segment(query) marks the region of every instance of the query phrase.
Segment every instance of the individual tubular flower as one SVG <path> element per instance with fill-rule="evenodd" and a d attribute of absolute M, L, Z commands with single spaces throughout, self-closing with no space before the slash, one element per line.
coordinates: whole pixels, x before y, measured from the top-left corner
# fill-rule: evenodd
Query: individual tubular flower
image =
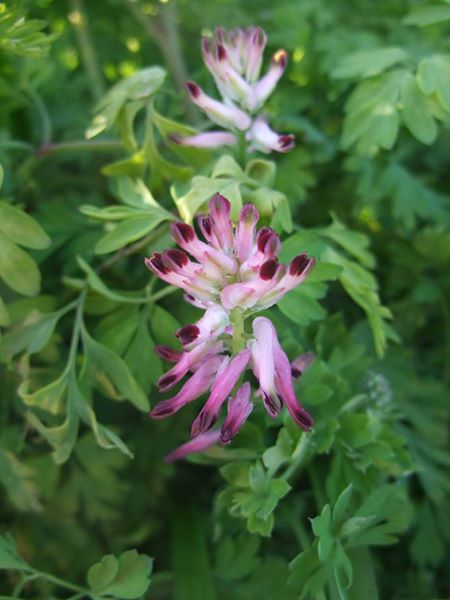
<path fill-rule="evenodd" d="M 283 153 L 287 152 L 293 148 L 295 144 L 295 139 L 293 135 L 279 134 L 272 130 L 267 123 L 262 117 L 257 117 L 248 131 L 246 135 L 246 140 L 251 143 L 250 148 L 256 150 L 266 153 L 270 153 L 271 151 L 275 151 Z"/>
<path fill-rule="evenodd" d="M 257 231 L 259 216 L 257 209 L 249 203 L 243 207 L 236 225 L 231 220 L 231 204 L 222 196 L 216 193 L 209 202 L 209 214 L 198 215 L 198 224 L 205 240 L 200 239 L 193 227 L 183 223 L 173 223 L 171 227 L 172 236 L 182 249 L 170 249 L 146 259 L 147 266 L 158 277 L 185 290 L 185 300 L 206 311 L 197 322 L 183 326 L 175 333 L 183 347 L 181 351 L 162 346 L 156 348 L 159 355 L 174 365 L 157 381 L 161 391 L 166 391 L 187 377 L 179 392 L 154 407 L 150 416 L 159 419 L 171 415 L 203 394 L 208 393 L 207 400 L 192 424 L 191 435 L 202 440 L 201 444 L 188 443 L 170 455 L 172 461 L 198 449 L 204 449 L 212 443 L 228 444 L 253 410 L 251 386 L 245 381 L 248 368 L 252 370 L 259 384 L 254 397 L 262 397 L 263 405 L 271 417 L 276 417 L 284 405 L 295 422 L 306 431 L 312 427 L 312 418 L 296 400 L 293 382 L 309 365 L 313 358 L 311 354 L 302 355 L 290 363 L 280 344 L 274 327 L 269 319 L 261 317 L 254 318 L 252 331 L 245 332 L 244 320 L 273 305 L 286 293 L 302 283 L 316 262 L 304 252 L 293 258 L 287 266 L 280 264 L 277 258 L 281 245 L 278 235 L 270 228 L 264 227 Z M 228 401 L 227 416 L 222 424 L 215 428 L 223 406 Z"/>
<path fill-rule="evenodd" d="M 260 27 L 250 27 L 246 29 L 235 29 L 228 32 L 218 27 L 213 38 L 202 38 L 202 51 L 205 64 L 214 79 L 217 88 L 222 98 L 222 102 L 209 97 L 194 81 L 187 82 L 186 87 L 191 100 L 213 122 L 233 132 L 227 133 L 218 131 L 201 133 L 193 136 L 172 136 L 172 141 L 181 145 L 208 148 L 238 144 L 237 132 L 246 132 L 245 138 L 249 143 L 248 151 L 257 150 L 267 153 L 272 151 L 286 152 L 294 148 L 294 135 L 278 135 L 259 117 L 254 118 L 254 113 L 260 110 L 275 88 L 287 65 L 287 52 L 281 48 L 273 56 L 267 73 L 259 79 L 264 50 L 267 40 L 265 32 Z"/>

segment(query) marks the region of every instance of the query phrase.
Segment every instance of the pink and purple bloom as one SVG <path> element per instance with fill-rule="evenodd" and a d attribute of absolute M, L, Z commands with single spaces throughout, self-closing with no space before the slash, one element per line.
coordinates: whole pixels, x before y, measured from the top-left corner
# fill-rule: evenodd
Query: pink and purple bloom
<path fill-rule="evenodd" d="M 244 135 L 249 151 L 257 150 L 266 153 L 274 151 L 286 152 L 294 148 L 294 136 L 290 134 L 279 134 L 272 130 L 261 115 L 256 116 L 275 89 L 287 66 L 287 52 L 281 48 L 274 54 L 266 74 L 260 78 L 260 74 L 267 37 L 264 31 L 258 27 L 250 27 L 246 29 L 235 29 L 228 32 L 218 27 L 213 38 L 205 37 L 201 40 L 204 63 L 213 77 L 223 101 L 217 100 L 209 96 L 194 82 L 187 82 L 186 88 L 192 102 L 205 113 L 209 120 L 229 131 L 210 131 L 186 137 L 172 136 L 172 141 L 181 145 L 203 148 L 212 148 L 236 145 L 239 140 L 239 135 Z"/>
<path fill-rule="evenodd" d="M 157 253 L 145 260 L 147 267 L 162 280 L 183 289 L 186 301 L 206 311 L 196 323 L 185 325 L 176 332 L 182 351 L 164 347 L 156 347 L 158 354 L 173 365 L 158 381 L 159 390 L 167 391 L 187 377 L 181 388 L 174 396 L 158 403 L 150 413 L 153 418 L 160 419 L 171 415 L 208 392 L 208 397 L 191 427 L 192 440 L 170 454 L 167 460 L 171 461 L 219 443 L 229 444 L 253 410 L 255 399 L 260 398 L 268 414 L 274 419 L 285 406 L 294 421 L 305 431 L 311 430 L 313 419 L 297 400 L 293 383 L 314 359 L 311 353 L 299 356 L 291 363 L 280 345 L 275 328 L 267 317 L 255 316 L 258 312 L 276 304 L 284 294 L 302 283 L 315 264 L 315 260 L 302 253 L 292 259 L 289 265 L 279 263 L 277 257 L 282 244 L 275 231 L 267 227 L 256 229 L 260 214 L 252 204 L 243 206 L 236 226 L 232 223 L 230 201 L 216 193 L 209 202 L 209 214 L 197 216 L 197 224 L 205 240 L 201 240 L 192 226 L 180 221 L 171 225 L 172 237 L 181 248 Z M 258 382 L 258 389 L 252 394 L 250 383 L 244 379 L 250 369 Z M 222 408 L 227 403 L 225 420 L 219 425 Z M 251 326 L 244 327 L 253 318 Z"/>

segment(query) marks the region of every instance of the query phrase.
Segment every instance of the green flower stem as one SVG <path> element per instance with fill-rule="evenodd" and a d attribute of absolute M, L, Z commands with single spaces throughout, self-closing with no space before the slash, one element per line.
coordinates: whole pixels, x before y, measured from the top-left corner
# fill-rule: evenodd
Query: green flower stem
<path fill-rule="evenodd" d="M 246 338 L 244 328 L 244 318 L 242 312 L 237 308 L 231 311 L 231 324 L 233 328 L 232 341 L 232 353 L 233 355 L 238 353 L 244 349 L 246 342 Z"/>
<path fill-rule="evenodd" d="M 40 147 L 37 151 L 38 157 L 44 157 L 48 155 L 76 152 L 114 152 L 122 150 L 123 146 L 121 142 L 117 140 L 77 140 L 77 141 L 54 143 L 48 143 Z"/>
<path fill-rule="evenodd" d="M 165 297 L 169 295 L 170 295 L 178 290 L 178 288 L 172 286 L 168 286 L 163 289 L 153 294 L 149 297 L 150 302 L 156 302 Z"/>

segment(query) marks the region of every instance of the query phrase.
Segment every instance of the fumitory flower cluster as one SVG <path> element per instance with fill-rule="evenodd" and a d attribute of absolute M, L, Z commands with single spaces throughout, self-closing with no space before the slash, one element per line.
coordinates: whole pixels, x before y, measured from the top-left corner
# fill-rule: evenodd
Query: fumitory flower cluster
<path fill-rule="evenodd" d="M 157 404 L 150 415 L 157 419 L 174 414 L 185 405 L 208 393 L 208 398 L 191 426 L 192 440 L 170 454 L 166 460 L 174 460 L 217 443 L 228 444 L 252 412 L 254 399 L 260 397 L 270 417 L 277 417 L 284 404 L 294 421 L 304 430 L 309 430 L 313 423 L 312 418 L 299 403 L 295 395 L 293 382 L 310 364 L 312 357 L 310 353 L 300 356 L 291 363 L 280 345 L 274 325 L 267 317 L 257 316 L 251 324 L 251 333 L 243 326 L 246 319 L 275 304 L 290 290 L 301 284 L 316 262 L 305 253 L 296 256 L 287 267 L 276 260 L 282 243 L 275 231 L 268 227 L 257 228 L 259 213 L 251 203 L 243 206 L 236 226 L 232 222 L 230 201 L 216 193 L 209 202 L 209 214 L 197 216 L 198 227 L 205 241 L 200 239 L 192 225 L 181 222 L 172 223 L 171 235 L 180 248 L 169 249 L 145 259 L 147 267 L 162 280 L 183 290 L 186 301 L 205 311 L 199 320 L 178 330 L 176 334 L 182 345 L 182 352 L 162 345 L 156 348 L 159 355 L 174 365 L 158 380 L 160 391 L 167 391 L 187 376 L 185 383 L 174 396 Z M 251 385 L 244 377 L 250 368 L 258 382 L 259 388 L 252 396 Z M 214 429 L 224 402 L 228 402 L 225 420 L 219 428 Z"/>
<path fill-rule="evenodd" d="M 199 147 L 233 146 L 239 142 L 239 135 L 244 136 L 249 145 L 249 151 L 256 150 L 267 153 L 273 151 L 286 152 L 294 148 L 294 135 L 281 135 L 272 130 L 263 116 L 255 115 L 262 107 L 275 88 L 287 65 L 287 52 L 281 49 L 272 56 L 270 67 L 265 75 L 259 78 L 267 36 L 260 27 L 250 27 L 246 29 L 237 29 L 227 32 L 218 27 L 213 38 L 203 37 L 202 42 L 203 60 L 214 79 L 217 88 L 222 97 L 222 102 L 210 97 L 195 83 L 191 81 L 186 84 L 190 98 L 207 116 L 210 120 L 229 131 L 211 131 L 185 137 L 174 136 L 174 141 L 180 144 Z"/>

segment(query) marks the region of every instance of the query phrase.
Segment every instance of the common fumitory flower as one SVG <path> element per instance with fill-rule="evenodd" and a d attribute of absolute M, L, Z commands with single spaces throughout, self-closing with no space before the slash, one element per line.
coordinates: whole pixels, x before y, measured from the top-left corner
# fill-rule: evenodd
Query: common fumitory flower
<path fill-rule="evenodd" d="M 282 244 L 275 231 L 267 227 L 257 228 L 259 217 L 257 209 L 251 204 L 243 206 L 237 224 L 232 223 L 230 201 L 216 193 L 209 202 L 209 214 L 199 215 L 196 221 L 205 241 L 199 238 L 193 226 L 179 222 L 171 225 L 172 237 L 181 249 L 170 249 L 146 259 L 146 265 L 159 278 L 184 290 L 186 301 L 204 310 L 203 316 L 195 323 L 183 326 L 175 333 L 182 347 L 181 351 L 162 346 L 155 348 L 159 355 L 174 365 L 158 381 L 159 390 L 166 392 L 187 376 L 187 380 L 173 397 L 159 402 L 151 412 L 151 416 L 158 419 L 172 415 L 185 405 L 208 393 L 208 397 L 191 427 L 192 440 L 168 456 L 168 462 L 217 443 L 228 444 L 252 412 L 254 399 L 260 397 L 270 417 L 276 417 L 284 405 L 294 421 L 306 431 L 312 428 L 313 420 L 296 398 L 293 383 L 314 359 L 311 353 L 299 356 L 291 363 L 280 345 L 275 328 L 267 317 L 256 317 L 246 330 L 245 322 L 256 313 L 277 303 L 285 293 L 302 283 L 315 264 L 315 260 L 302 253 L 292 259 L 289 265 L 279 264 L 277 257 Z M 252 371 L 258 382 L 258 388 L 252 396 L 250 383 L 244 379 L 248 370 Z M 222 424 L 216 427 L 224 403 L 227 403 L 227 414 Z"/>
<path fill-rule="evenodd" d="M 205 113 L 209 120 L 231 132 L 212 131 L 186 137 L 172 136 L 172 141 L 178 144 L 203 148 L 225 146 L 232 146 L 238 142 L 238 134 L 245 133 L 245 139 L 249 144 L 248 149 L 269 153 L 273 151 L 286 152 L 294 148 L 294 135 L 281 135 L 273 131 L 261 116 L 255 116 L 275 89 L 287 66 L 287 52 L 281 48 L 274 54 L 266 74 L 259 78 L 267 36 L 260 27 L 250 27 L 246 29 L 235 29 L 228 32 L 218 27 L 213 38 L 202 38 L 202 49 L 204 62 L 213 77 L 223 101 L 217 100 L 209 96 L 194 82 L 187 82 L 186 86 L 190 99 Z"/>

